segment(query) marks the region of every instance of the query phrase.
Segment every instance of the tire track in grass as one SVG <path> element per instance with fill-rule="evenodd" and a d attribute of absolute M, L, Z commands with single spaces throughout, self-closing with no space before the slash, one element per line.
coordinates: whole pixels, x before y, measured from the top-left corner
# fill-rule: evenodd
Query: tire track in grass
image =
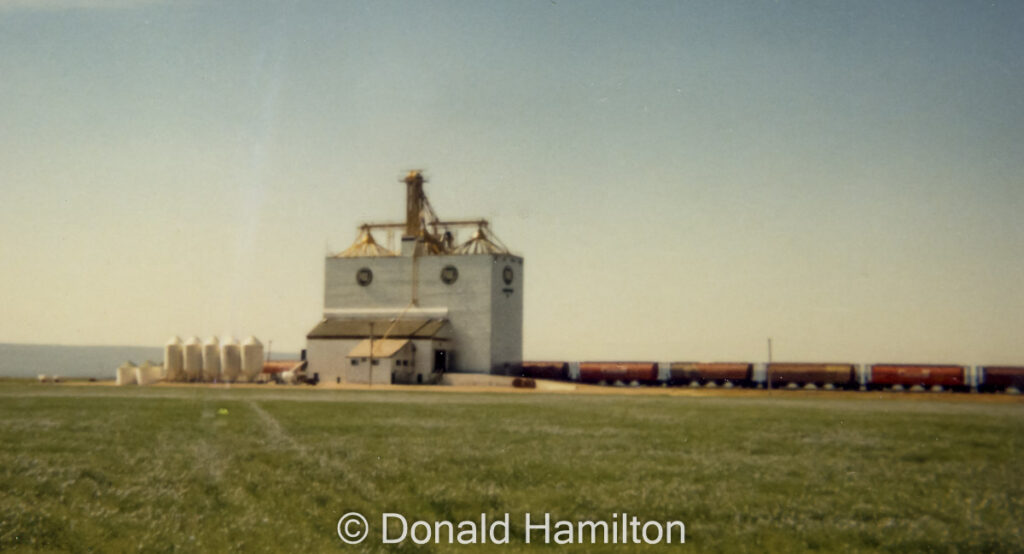
<path fill-rule="evenodd" d="M 277 445 L 280 449 L 297 451 L 300 456 L 305 457 L 309 454 L 306 447 L 297 441 L 287 432 L 276 418 L 267 411 L 263 409 L 261 405 L 253 400 L 248 400 L 247 403 L 263 424 L 263 428 L 271 442 Z"/>
<path fill-rule="evenodd" d="M 271 446 L 278 450 L 295 452 L 299 463 L 319 474 L 335 476 L 339 484 L 344 483 L 349 487 L 357 492 L 360 497 L 370 499 L 377 498 L 381 492 L 373 480 L 358 478 L 359 473 L 353 471 L 343 462 L 326 454 L 322 450 L 309 448 L 294 438 L 277 419 L 257 402 L 251 399 L 246 402 L 263 424 L 262 427 Z"/>

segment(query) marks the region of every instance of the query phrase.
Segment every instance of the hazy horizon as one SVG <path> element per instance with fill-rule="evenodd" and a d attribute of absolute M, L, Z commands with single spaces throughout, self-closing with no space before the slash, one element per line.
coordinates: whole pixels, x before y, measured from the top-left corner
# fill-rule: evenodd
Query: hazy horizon
<path fill-rule="evenodd" d="M 403 171 L 424 168 L 430 201 L 442 218 L 487 217 L 495 234 L 525 261 L 524 359 L 765 360 L 770 336 L 776 360 L 1024 364 L 1024 66 L 1024 4 L 935 2 L 809 4 L 794 2 L 473 2 L 163 2 L 155 0 L 0 0 L 0 245 L 1 343 L 79 345 L 163 345 L 170 336 L 253 335 L 283 351 L 298 352 L 322 311 L 324 256 L 352 244 L 358 223 L 403 219 Z"/>
<path fill-rule="evenodd" d="M 40 374 L 65 378 L 96 378 L 102 380 L 113 380 L 116 375 L 116 368 L 126 362 L 131 362 L 138 365 L 147 361 L 158 364 L 163 362 L 163 346 L 107 345 L 65 345 L 0 343 L 0 377 L 27 378 L 35 378 Z M 298 353 L 272 351 L 269 356 L 273 360 L 298 359 Z"/>

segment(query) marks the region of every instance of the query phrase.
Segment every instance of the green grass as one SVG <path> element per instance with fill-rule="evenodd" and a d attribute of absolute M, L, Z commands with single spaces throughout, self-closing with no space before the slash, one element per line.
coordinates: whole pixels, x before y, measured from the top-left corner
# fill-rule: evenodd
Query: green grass
<path fill-rule="evenodd" d="M 687 525 L 685 550 L 701 552 L 876 551 L 990 552 L 1024 550 L 1024 489 L 1019 458 L 1024 451 L 1024 405 L 863 398 L 736 398 L 312 391 L 282 388 L 250 389 L 63 387 L 0 381 L 0 550 L 99 551 L 362 551 L 382 548 L 374 533 L 363 547 L 344 546 L 334 533 L 337 520 L 346 511 L 362 511 L 377 527 L 382 511 L 400 512 L 410 518 L 459 520 L 511 513 L 513 545 L 491 548 L 501 553 L 528 550 L 522 542 L 522 514 L 550 512 L 555 519 L 605 519 L 624 511 L 647 520 L 682 520 Z M 474 547 L 405 545 L 399 551 L 474 551 Z M 606 547 L 604 551 L 630 551 L 633 547 Z M 574 551 L 602 551 L 585 544 Z"/>

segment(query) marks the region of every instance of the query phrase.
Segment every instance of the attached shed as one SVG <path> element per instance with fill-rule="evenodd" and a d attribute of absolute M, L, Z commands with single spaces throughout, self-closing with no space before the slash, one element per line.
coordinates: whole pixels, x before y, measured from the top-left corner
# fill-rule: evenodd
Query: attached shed
<path fill-rule="evenodd" d="M 410 383 L 414 381 L 415 368 L 414 349 L 411 341 L 407 339 L 383 339 L 377 340 L 363 339 L 348 354 L 347 381 L 351 383 L 370 383 L 377 384 L 400 383 Z"/>
<path fill-rule="evenodd" d="M 376 384 L 399 383 L 429 383 L 449 369 L 452 355 L 449 334 L 449 325 L 446 319 L 420 318 L 393 320 L 389 318 L 366 319 L 362 318 L 325 318 L 307 336 L 307 376 L 323 384 L 368 383 Z M 373 359 L 375 364 L 370 363 L 370 346 L 371 338 L 373 343 Z"/>

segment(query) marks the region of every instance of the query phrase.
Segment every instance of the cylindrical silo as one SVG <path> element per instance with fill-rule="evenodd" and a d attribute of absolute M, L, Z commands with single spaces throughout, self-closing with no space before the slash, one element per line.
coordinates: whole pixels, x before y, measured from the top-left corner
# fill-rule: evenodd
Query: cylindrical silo
<path fill-rule="evenodd" d="M 166 343 L 164 353 L 164 361 L 165 379 L 169 381 L 179 381 L 183 379 L 183 348 L 182 341 L 176 335 Z"/>
<path fill-rule="evenodd" d="M 250 336 L 242 343 L 241 350 L 242 372 L 243 380 L 251 382 L 255 381 L 263 369 L 264 357 L 264 351 L 262 343 L 254 337 Z"/>
<path fill-rule="evenodd" d="M 232 336 L 223 341 L 221 345 L 221 379 L 228 382 L 233 382 L 238 379 L 242 367 L 240 347 L 238 343 Z"/>
<path fill-rule="evenodd" d="M 210 337 L 203 345 L 202 349 L 203 381 L 210 382 L 221 380 L 220 347 L 219 340 L 215 337 Z"/>
<path fill-rule="evenodd" d="M 199 338 L 193 336 L 186 341 L 183 348 L 183 369 L 186 380 L 191 381 L 197 380 L 201 377 L 202 371 L 202 344 Z"/>
<path fill-rule="evenodd" d="M 126 362 L 116 369 L 116 385 L 120 386 L 136 384 L 136 373 L 135 375 L 136 366 L 130 362 Z"/>
<path fill-rule="evenodd" d="M 135 377 L 137 385 L 149 385 L 158 382 L 160 378 L 161 367 L 152 363 L 147 361 L 135 369 Z"/>

